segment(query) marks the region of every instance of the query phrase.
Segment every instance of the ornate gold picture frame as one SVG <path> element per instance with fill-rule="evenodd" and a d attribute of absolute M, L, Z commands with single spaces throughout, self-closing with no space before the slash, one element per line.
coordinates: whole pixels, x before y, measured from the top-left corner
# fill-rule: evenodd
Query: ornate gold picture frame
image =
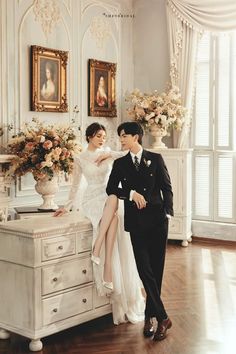
<path fill-rule="evenodd" d="M 31 48 L 31 73 L 32 71 L 31 80 L 31 110 L 34 111 L 63 112 L 68 112 L 67 93 L 67 72 L 68 52 L 59 50 L 51 49 L 33 45 Z"/>
<path fill-rule="evenodd" d="M 117 117 L 116 100 L 116 70 L 117 64 L 113 63 L 101 61 L 94 59 L 89 59 L 88 66 L 89 80 L 88 91 L 88 115 L 98 117 Z"/>

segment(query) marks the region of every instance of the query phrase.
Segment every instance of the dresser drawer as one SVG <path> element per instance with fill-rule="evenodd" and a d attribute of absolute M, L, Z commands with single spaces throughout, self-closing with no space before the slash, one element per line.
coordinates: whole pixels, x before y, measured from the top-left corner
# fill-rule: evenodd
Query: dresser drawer
<path fill-rule="evenodd" d="M 173 217 L 172 217 L 169 224 L 169 232 L 172 233 L 182 233 L 183 226 L 183 222 L 181 218 Z"/>
<path fill-rule="evenodd" d="M 76 241 L 77 247 L 77 253 L 85 252 L 86 251 L 90 251 L 92 246 L 92 238 L 93 234 L 92 233 L 92 229 L 90 229 L 85 231 L 79 232 L 77 233 L 77 237 Z"/>
<path fill-rule="evenodd" d="M 63 262 L 53 265 L 42 268 L 42 291 L 43 295 L 47 294 L 68 288 L 82 284 L 92 282 L 92 266 L 90 258 L 86 258 L 82 259 L 79 259 L 68 261 Z"/>
<path fill-rule="evenodd" d="M 110 302 L 110 298 L 107 296 L 98 296 L 95 284 L 94 287 L 94 307 L 96 308 L 104 306 L 109 304 Z"/>
<path fill-rule="evenodd" d="M 45 261 L 57 258 L 59 258 L 75 254 L 75 233 L 71 234 L 58 237 L 47 239 L 43 239 L 42 242 L 42 261 Z"/>
<path fill-rule="evenodd" d="M 92 298 L 93 290 L 93 286 L 89 286 L 83 288 L 72 291 L 43 300 L 43 325 L 47 325 L 76 315 L 87 311 L 92 310 L 93 306 Z"/>

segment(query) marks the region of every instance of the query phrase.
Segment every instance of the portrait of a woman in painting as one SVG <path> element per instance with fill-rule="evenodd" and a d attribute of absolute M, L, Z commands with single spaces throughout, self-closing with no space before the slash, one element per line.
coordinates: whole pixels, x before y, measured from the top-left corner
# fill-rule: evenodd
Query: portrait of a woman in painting
<path fill-rule="evenodd" d="M 106 84 L 104 76 L 100 76 L 98 83 L 96 94 L 96 103 L 99 107 L 103 107 L 106 106 L 108 101 L 107 94 Z"/>
<path fill-rule="evenodd" d="M 58 99 L 58 78 L 57 80 L 58 72 L 58 67 L 57 63 L 53 60 L 47 60 L 43 59 L 41 60 L 40 73 L 41 73 L 40 77 L 41 81 L 40 90 L 40 99 L 44 101 L 57 101 Z"/>

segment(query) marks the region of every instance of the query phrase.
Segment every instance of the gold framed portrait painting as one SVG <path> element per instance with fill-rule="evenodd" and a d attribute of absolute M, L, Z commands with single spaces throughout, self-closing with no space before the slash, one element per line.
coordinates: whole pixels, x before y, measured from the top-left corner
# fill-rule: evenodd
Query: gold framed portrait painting
<path fill-rule="evenodd" d="M 117 117 L 116 100 L 116 89 L 115 91 L 116 83 L 116 64 L 108 62 L 101 61 L 94 59 L 89 59 L 88 66 L 89 80 L 88 91 L 88 115 L 98 117 Z"/>
<path fill-rule="evenodd" d="M 32 71 L 31 80 L 31 111 L 67 112 L 68 112 L 67 93 L 67 72 L 68 52 L 59 50 L 46 48 L 34 45 L 31 48 L 31 73 Z"/>

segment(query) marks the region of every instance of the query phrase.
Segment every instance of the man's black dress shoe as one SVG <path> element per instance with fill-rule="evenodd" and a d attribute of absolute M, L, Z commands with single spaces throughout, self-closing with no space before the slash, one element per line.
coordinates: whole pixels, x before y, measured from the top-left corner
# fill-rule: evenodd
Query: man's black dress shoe
<path fill-rule="evenodd" d="M 167 330 L 171 328 L 172 324 L 171 320 L 168 318 L 164 320 L 163 320 L 160 322 L 158 322 L 158 326 L 156 332 L 155 332 L 153 340 L 156 341 L 160 341 L 166 338 L 167 332 Z"/>
<path fill-rule="evenodd" d="M 154 332 L 154 330 L 152 322 L 150 318 L 149 318 L 145 319 L 145 321 L 143 330 L 143 334 L 145 337 L 149 337 L 153 336 Z"/>

